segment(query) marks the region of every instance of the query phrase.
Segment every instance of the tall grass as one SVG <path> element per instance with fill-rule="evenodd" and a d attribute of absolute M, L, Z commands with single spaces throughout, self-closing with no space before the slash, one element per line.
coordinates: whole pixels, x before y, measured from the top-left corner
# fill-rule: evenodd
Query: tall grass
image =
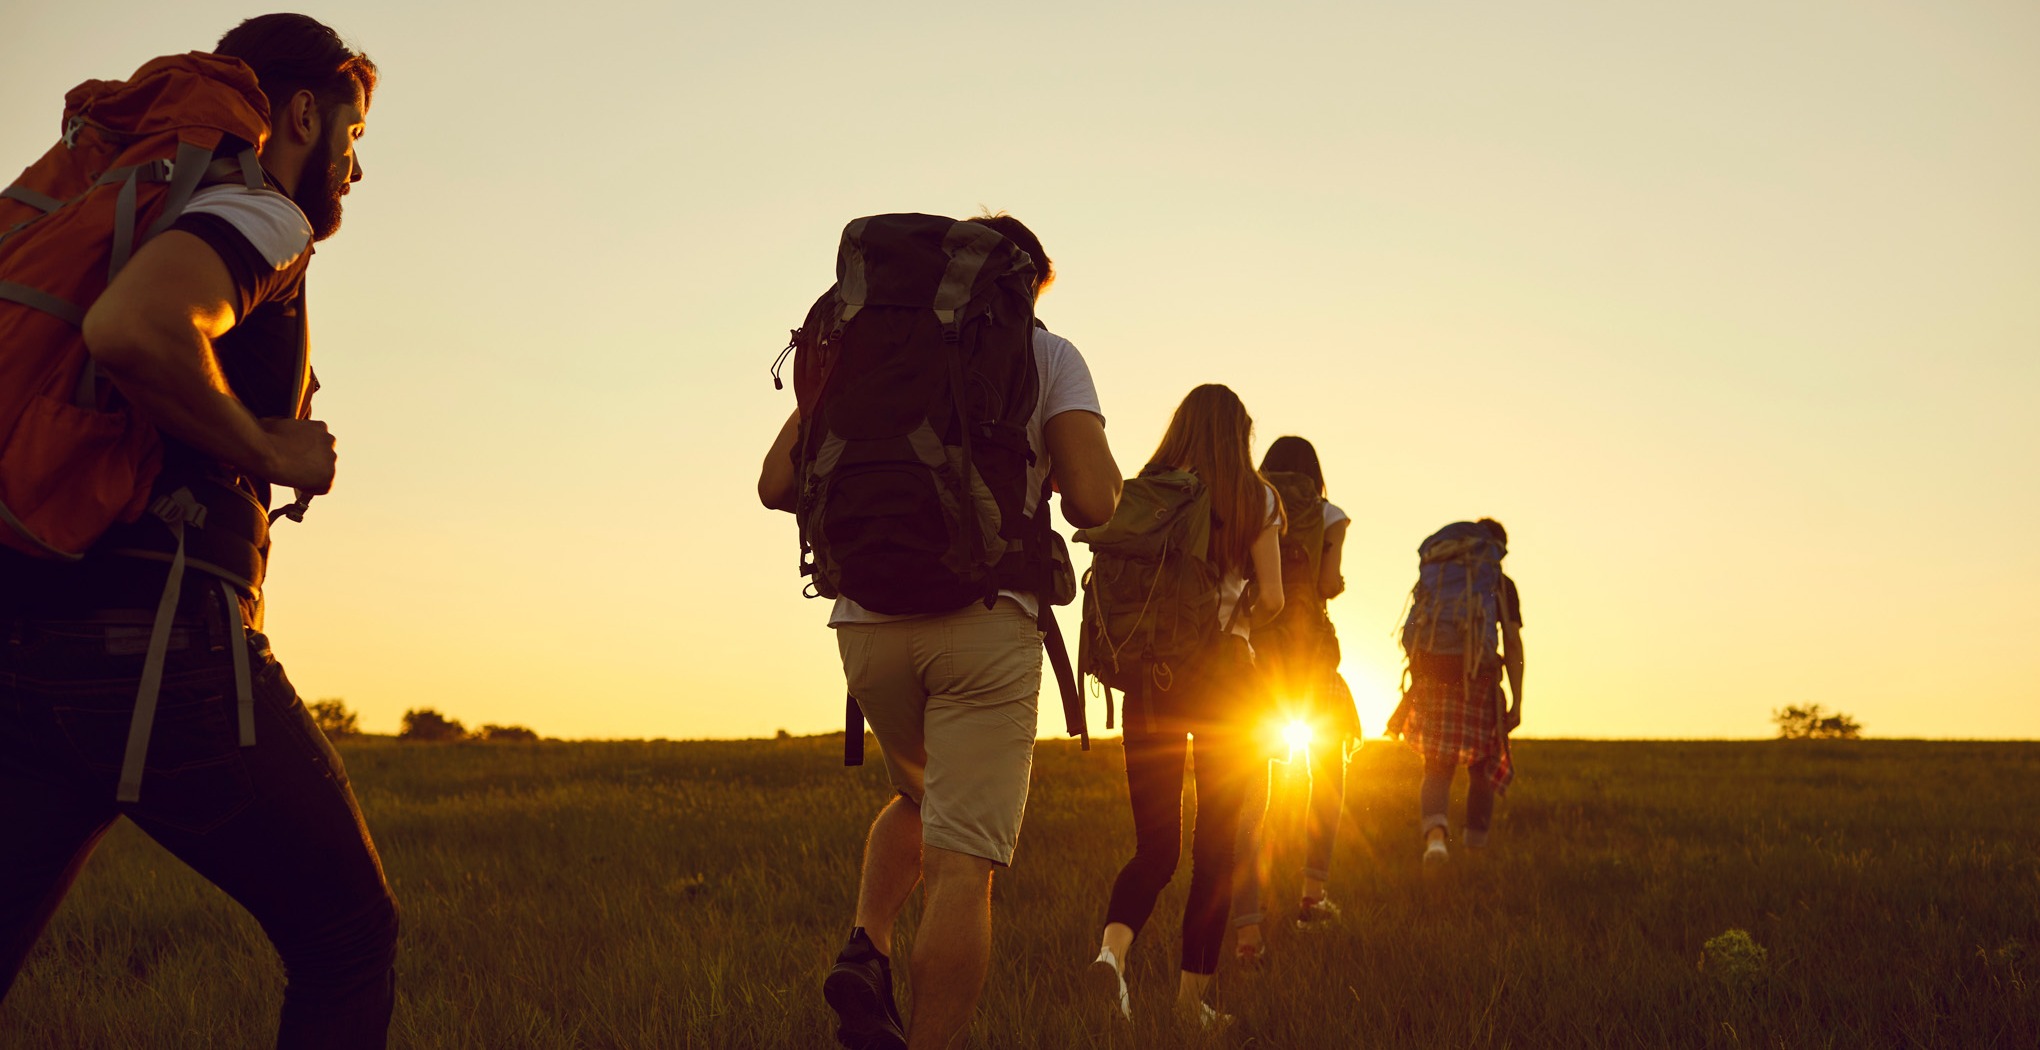
<path fill-rule="evenodd" d="M 1173 1028 L 1163 1007 L 1174 989 L 1181 874 L 1130 959 L 1138 1023 L 1118 1025 L 1078 993 L 1113 875 L 1132 843 L 1115 740 L 1083 753 L 1062 742 L 1042 745 L 1019 856 L 995 881 L 995 958 L 972 1047 L 1321 1046 L 2036 1047 L 2040 1038 L 2040 745 L 1889 742 L 1634 743 L 1530 741 L 1518 744 L 1519 776 L 1498 816 L 1492 849 L 1426 877 L 1417 860 L 1415 759 L 1396 746 L 1372 744 L 1354 762 L 1330 891 L 1347 911 L 1337 928 L 1302 933 L 1271 922 L 1269 964 L 1252 974 L 1222 967 L 1216 999 L 1238 1022 L 1206 1043 Z M 405 914 L 393 1045 L 401 1047 L 813 1047 L 834 1045 L 817 984 L 849 922 L 862 830 L 887 794 L 878 765 L 842 770 L 837 739 L 745 742 L 417 745 L 363 738 L 342 748 Z M 0 1047 L 235 1047 L 264 1045 L 274 1026 L 283 978 L 257 927 L 228 900 L 124 824 L 103 845 L 0 1011 Z M 1766 975 L 1727 984 L 1697 966 L 1704 942 L 1736 927 L 1769 949 Z M 1297 893 L 1299 794 L 1286 789 L 1275 798 L 1275 917 Z"/>

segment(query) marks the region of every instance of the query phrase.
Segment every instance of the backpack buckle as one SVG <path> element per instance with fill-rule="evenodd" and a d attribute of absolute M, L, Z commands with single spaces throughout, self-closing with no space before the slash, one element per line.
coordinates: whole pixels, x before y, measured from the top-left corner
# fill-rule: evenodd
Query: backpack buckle
<path fill-rule="evenodd" d="M 174 492 L 159 498 L 150 507 L 151 513 L 169 525 L 185 524 L 195 528 L 204 528 L 208 509 L 197 500 L 188 487 L 181 487 Z"/>

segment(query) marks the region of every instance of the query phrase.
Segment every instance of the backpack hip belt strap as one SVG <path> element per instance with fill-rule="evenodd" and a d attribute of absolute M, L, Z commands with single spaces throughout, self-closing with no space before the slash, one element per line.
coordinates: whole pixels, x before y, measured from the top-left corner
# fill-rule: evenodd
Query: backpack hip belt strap
<path fill-rule="evenodd" d="M 187 528 L 205 528 L 206 509 L 187 488 L 181 488 L 155 502 L 150 511 L 168 526 L 176 542 L 164 588 L 159 599 L 146 650 L 116 792 L 117 802 L 137 802 L 160 694 L 169 641 L 182 594 L 183 578 L 187 567 L 186 538 Z M 238 595 L 227 580 L 218 581 L 233 626 L 228 638 L 235 680 L 239 742 L 243 748 L 255 745 L 251 676 L 246 648 L 246 626 L 241 614 Z"/>

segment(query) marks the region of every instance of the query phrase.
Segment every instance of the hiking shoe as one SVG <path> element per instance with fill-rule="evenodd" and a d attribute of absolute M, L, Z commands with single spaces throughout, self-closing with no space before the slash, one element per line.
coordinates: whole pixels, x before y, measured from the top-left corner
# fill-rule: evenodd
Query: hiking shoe
<path fill-rule="evenodd" d="M 1265 942 L 1250 944 L 1236 944 L 1235 953 L 1236 961 L 1241 968 L 1248 970 L 1256 970 L 1266 961 L 1267 949 Z"/>
<path fill-rule="evenodd" d="M 906 1050 L 905 1034 L 893 996 L 889 960 L 873 946 L 862 929 L 857 928 L 822 983 L 824 998 L 838 1016 L 837 1042 L 849 1050 Z"/>
<path fill-rule="evenodd" d="M 1088 968 L 1086 980 L 1094 990 L 1092 994 L 1098 999 L 1109 1004 L 1112 1010 L 1121 1018 L 1131 1021 L 1130 993 L 1125 981 L 1121 965 L 1109 948 L 1101 948 L 1099 956 Z"/>
<path fill-rule="evenodd" d="M 1327 897 L 1314 900 L 1306 898 L 1300 901 L 1298 917 L 1294 926 L 1300 930 L 1322 928 L 1340 917 L 1341 909 Z"/>
<path fill-rule="evenodd" d="M 1218 1032 L 1232 1025 L 1235 1019 L 1233 1015 L 1220 1012 L 1205 1002 L 1199 1001 L 1191 1006 L 1179 1006 L 1179 1014 L 1183 1019 L 1207 1032 Z"/>

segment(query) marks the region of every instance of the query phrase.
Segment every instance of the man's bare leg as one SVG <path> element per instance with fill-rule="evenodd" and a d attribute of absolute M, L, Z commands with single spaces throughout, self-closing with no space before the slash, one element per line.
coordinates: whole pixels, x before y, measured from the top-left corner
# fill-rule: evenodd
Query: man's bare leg
<path fill-rule="evenodd" d="M 880 953 L 891 956 L 894 923 L 922 876 L 923 857 L 920 807 L 906 796 L 895 796 L 874 820 L 866 841 L 854 925 L 861 926 Z"/>
<path fill-rule="evenodd" d="M 991 937 L 990 892 L 992 863 L 985 859 L 936 847 L 924 850 L 923 867 L 926 884 L 923 914 L 913 942 L 912 967 L 914 993 L 908 1028 L 908 1050 L 947 1050 L 968 1025 L 980 997 L 988 969 Z"/>

